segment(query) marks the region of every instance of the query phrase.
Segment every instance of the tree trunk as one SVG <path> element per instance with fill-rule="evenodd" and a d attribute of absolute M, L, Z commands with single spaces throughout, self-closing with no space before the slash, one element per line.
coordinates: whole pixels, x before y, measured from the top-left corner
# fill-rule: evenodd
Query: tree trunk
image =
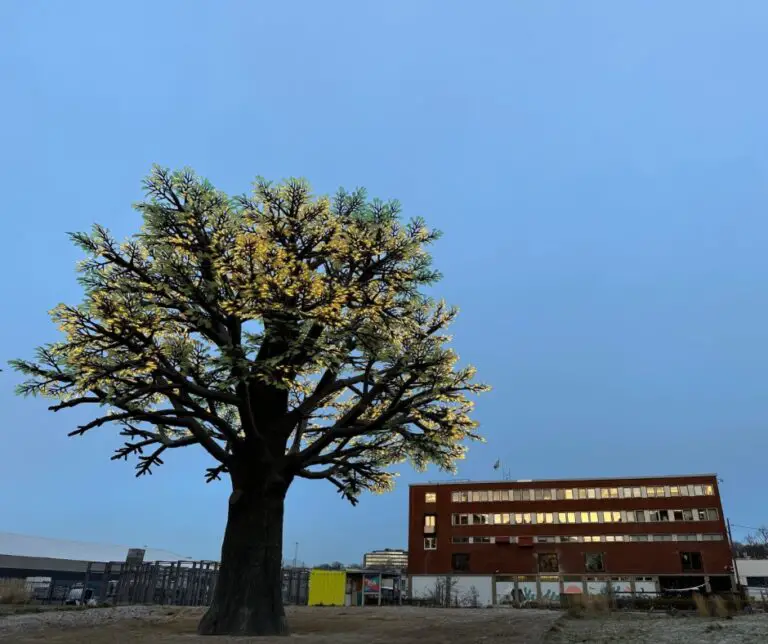
<path fill-rule="evenodd" d="M 282 601 L 282 540 L 285 491 L 265 486 L 249 486 L 244 490 L 235 489 L 231 497 L 221 556 L 221 565 L 212 603 L 198 626 L 198 633 L 202 635 L 232 635 L 255 636 L 288 635 L 288 628 Z"/>

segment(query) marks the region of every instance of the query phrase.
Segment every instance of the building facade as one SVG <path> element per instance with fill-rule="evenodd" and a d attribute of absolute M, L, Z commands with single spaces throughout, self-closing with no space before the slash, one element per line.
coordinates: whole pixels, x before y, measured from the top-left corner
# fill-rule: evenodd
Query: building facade
<path fill-rule="evenodd" d="M 463 595 L 483 605 L 558 598 L 561 592 L 602 593 L 610 589 L 615 593 L 651 594 L 668 590 L 699 587 L 718 592 L 732 587 L 732 562 L 716 475 L 702 475 L 614 479 L 427 483 L 410 487 L 408 568 L 412 598 L 427 597 L 449 582 L 452 601 L 464 602 Z"/>
<path fill-rule="evenodd" d="M 408 563 L 408 551 L 396 549 L 385 549 L 365 553 L 363 565 L 365 569 L 388 569 L 405 570 Z"/>

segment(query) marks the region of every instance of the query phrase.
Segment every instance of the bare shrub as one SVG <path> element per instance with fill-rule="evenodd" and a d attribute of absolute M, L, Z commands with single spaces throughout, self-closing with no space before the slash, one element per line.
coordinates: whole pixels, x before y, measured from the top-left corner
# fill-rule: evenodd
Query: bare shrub
<path fill-rule="evenodd" d="M 709 603 L 708 603 L 706 598 L 699 593 L 693 593 L 693 598 L 698 614 L 703 617 L 709 617 L 711 614 Z"/>
<path fill-rule="evenodd" d="M 28 602 L 30 598 L 30 594 L 23 579 L 0 579 L 0 604 L 24 604 Z"/>

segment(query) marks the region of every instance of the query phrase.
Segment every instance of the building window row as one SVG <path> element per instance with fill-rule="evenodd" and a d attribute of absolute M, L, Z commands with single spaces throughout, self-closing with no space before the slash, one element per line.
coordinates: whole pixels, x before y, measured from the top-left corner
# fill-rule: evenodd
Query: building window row
<path fill-rule="evenodd" d="M 724 535 L 717 533 L 710 533 L 700 534 L 689 533 L 687 534 L 644 534 L 622 535 L 588 535 L 538 536 L 533 538 L 534 543 L 603 543 L 626 542 L 673 542 L 696 541 L 724 541 Z M 494 536 L 454 536 L 450 538 L 452 544 L 495 544 L 498 538 Z M 436 537 L 425 537 L 425 549 L 429 550 L 436 549 Z M 505 543 L 518 543 L 518 537 L 512 536 L 510 537 L 498 537 Z"/>
<path fill-rule="evenodd" d="M 668 498 L 692 496 L 714 496 L 714 486 L 710 484 L 684 485 L 584 488 L 553 488 L 458 491 L 452 492 L 452 503 L 471 502 L 533 501 L 636 498 Z M 425 501 L 429 503 L 436 502 L 436 493 L 428 491 L 425 495 Z"/>
<path fill-rule="evenodd" d="M 654 510 L 627 510 L 589 511 L 520 513 L 452 513 L 452 526 L 468 525 L 517 525 L 615 523 L 670 522 L 715 521 L 719 519 L 719 511 L 715 508 L 704 509 Z M 433 518 L 435 515 L 426 515 Z"/>
<path fill-rule="evenodd" d="M 557 553 L 539 553 L 537 557 L 538 572 L 550 575 L 559 573 L 559 558 Z M 584 570 L 588 573 L 598 573 L 606 571 L 606 561 L 605 553 L 599 552 L 586 552 L 584 556 Z M 682 572 L 703 570 L 703 560 L 700 552 L 685 551 L 679 553 Z M 452 553 L 452 570 L 459 572 L 471 572 L 470 564 L 471 558 L 470 553 Z M 559 577 L 550 577 L 550 581 L 559 581 Z"/>

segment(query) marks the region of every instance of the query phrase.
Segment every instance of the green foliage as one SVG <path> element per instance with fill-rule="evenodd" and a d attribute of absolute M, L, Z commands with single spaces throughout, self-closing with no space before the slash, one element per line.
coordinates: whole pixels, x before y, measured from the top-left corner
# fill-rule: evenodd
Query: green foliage
<path fill-rule="evenodd" d="M 362 490 L 386 491 L 392 484 L 390 465 L 407 460 L 420 469 L 432 462 L 449 471 L 465 453 L 464 439 L 478 439 L 468 396 L 483 390 L 470 367 L 459 368 L 445 332 L 457 310 L 424 297 L 421 289 L 439 279 L 426 248 L 439 236 L 420 220 L 402 222 L 398 202 L 368 201 L 363 191 L 339 192 L 333 199 L 313 197 L 306 182 L 292 179 L 277 185 L 258 178 L 251 196 L 231 198 L 188 170 L 173 172 L 156 167 L 144 183 L 147 199 L 135 206 L 145 220 L 141 232 L 120 244 L 102 227 L 70 235 L 87 257 L 78 266 L 85 297 L 79 305 L 60 305 L 50 313 L 64 335 L 61 341 L 39 348 L 33 361 L 17 360 L 12 365 L 28 377 L 18 392 L 56 399 L 53 410 L 92 404 L 100 410 L 97 418 L 71 432 L 76 435 L 112 422 L 129 439 L 113 458 L 139 455 L 138 474 L 150 473 L 166 450 L 199 443 L 219 463 L 208 471 L 209 481 L 227 471 L 238 480 L 267 479 L 287 487 L 295 476 L 330 480 L 353 503 Z"/>

